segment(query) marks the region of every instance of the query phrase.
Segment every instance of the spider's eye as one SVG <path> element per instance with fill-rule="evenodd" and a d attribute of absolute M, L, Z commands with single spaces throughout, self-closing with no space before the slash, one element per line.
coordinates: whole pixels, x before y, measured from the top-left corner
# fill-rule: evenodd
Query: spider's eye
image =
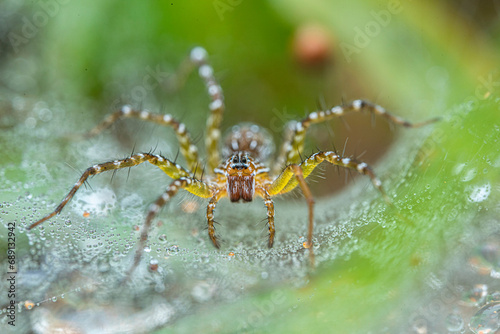
<path fill-rule="evenodd" d="M 238 163 L 238 157 L 235 156 L 232 161 L 234 163 Z"/>
<path fill-rule="evenodd" d="M 242 157 L 240 161 L 242 163 L 246 164 L 247 162 L 247 161 L 246 157 Z"/>

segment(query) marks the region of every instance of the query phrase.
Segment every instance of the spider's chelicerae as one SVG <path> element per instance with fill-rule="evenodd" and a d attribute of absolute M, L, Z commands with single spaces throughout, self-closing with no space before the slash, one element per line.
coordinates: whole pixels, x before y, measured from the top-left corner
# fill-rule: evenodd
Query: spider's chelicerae
<path fill-rule="evenodd" d="M 121 118 L 137 118 L 173 128 L 180 144 L 180 151 L 186 160 L 187 169 L 158 154 L 145 153 L 135 154 L 127 158 L 94 165 L 86 170 L 57 208 L 51 213 L 31 225 L 31 229 L 60 213 L 88 177 L 107 171 L 135 166 L 144 162 L 149 162 L 164 171 L 173 180 L 163 193 L 149 208 L 141 233 L 139 243 L 130 272 L 139 264 L 153 220 L 164 205 L 182 188 L 199 197 L 209 199 L 206 213 L 209 237 L 215 247 L 219 248 L 219 244 L 215 231 L 214 211 L 218 201 L 227 196 L 233 202 L 250 202 L 257 196 L 262 198 L 267 209 L 268 246 L 273 247 L 275 233 L 273 197 L 291 191 L 299 185 L 308 204 L 308 237 L 304 247 L 310 248 L 312 244 L 313 228 L 313 197 L 305 180 L 318 165 L 324 161 L 345 168 L 351 169 L 370 178 L 374 186 L 387 199 L 380 181 L 369 166 L 365 163 L 349 157 L 342 157 L 334 151 L 319 151 L 301 161 L 300 153 L 303 149 L 307 129 L 312 125 L 342 116 L 349 112 L 367 112 L 384 117 L 390 122 L 406 127 L 418 127 L 435 121 L 435 119 L 413 124 L 389 113 L 383 107 L 361 100 L 356 100 L 348 104 L 309 113 L 303 120 L 292 123 L 287 128 L 280 151 L 271 169 L 263 164 L 273 152 L 273 143 L 267 131 L 254 124 L 246 123 L 234 126 L 223 142 L 222 157 L 219 152 L 220 126 L 225 108 L 222 90 L 214 76 L 212 67 L 207 63 L 207 53 L 202 47 L 195 47 L 179 71 L 177 81 L 182 81 L 191 70 L 198 68 L 200 76 L 205 83 L 211 101 L 209 107 L 211 113 L 208 118 L 205 142 L 207 154 L 208 175 L 197 177 L 197 169 L 201 165 L 197 150 L 184 124 L 168 114 L 155 114 L 145 110 L 137 110 L 127 105 L 109 116 L 101 123 L 89 132 L 88 136 L 96 135 Z"/>

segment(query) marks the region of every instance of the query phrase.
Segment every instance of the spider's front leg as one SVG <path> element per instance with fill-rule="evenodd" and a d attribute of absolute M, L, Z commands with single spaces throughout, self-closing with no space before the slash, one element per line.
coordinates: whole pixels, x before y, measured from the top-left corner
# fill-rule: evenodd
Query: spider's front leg
<path fill-rule="evenodd" d="M 90 176 L 99 174 L 106 171 L 132 167 L 147 161 L 163 170 L 166 174 L 175 179 L 182 177 L 188 177 L 190 173 L 180 166 L 165 158 L 159 155 L 155 155 L 147 153 L 140 153 L 124 159 L 112 161 L 95 165 L 86 169 L 85 171 L 67 195 L 54 211 L 31 225 L 27 229 L 31 229 L 60 213 L 69 201 L 70 201 L 77 191 L 85 182 Z"/>
<path fill-rule="evenodd" d="M 217 203 L 220 199 L 226 195 L 226 191 L 221 189 L 217 189 L 219 190 L 214 191 L 214 193 L 210 200 L 208 205 L 207 206 L 207 212 L 206 214 L 208 227 L 208 231 L 209 237 L 213 243 L 216 248 L 218 249 L 220 248 L 220 244 L 215 233 L 215 229 L 214 222 L 215 224 L 214 215 L 214 211 Z"/>
<path fill-rule="evenodd" d="M 300 165 L 304 178 L 307 178 L 316 167 L 321 163 L 325 161 L 337 166 L 354 170 L 359 173 L 369 177 L 374 187 L 380 192 L 384 199 L 388 204 L 392 204 L 390 200 L 383 189 L 381 181 L 378 179 L 370 166 L 364 162 L 359 161 L 355 159 L 346 157 L 342 157 L 335 152 L 331 151 L 326 151 L 324 152 L 319 152 L 312 155 L 302 162 Z M 282 186 L 279 192 L 281 194 L 288 192 L 295 188 L 300 181 L 292 177 L 290 172 L 286 173 L 288 168 L 274 181 L 278 185 L 278 188 Z"/>
<path fill-rule="evenodd" d="M 310 190 L 305 180 L 308 174 L 305 174 L 301 166 L 296 164 L 292 164 L 287 166 L 279 177 L 278 177 L 268 186 L 267 193 L 271 196 L 284 193 L 287 184 L 295 180 L 295 186 L 299 185 L 304 195 L 308 205 L 309 214 L 308 225 L 308 235 L 306 248 L 310 248 L 310 256 L 313 263 L 314 257 L 312 247 L 312 239 L 314 223 L 314 199 Z M 291 181 L 292 177 L 296 177 L 295 178 Z"/>
<path fill-rule="evenodd" d="M 268 241 L 268 247 L 271 248 L 273 247 L 275 232 L 274 217 L 275 215 L 274 204 L 270 194 L 269 194 L 265 188 L 261 187 L 256 189 L 256 194 L 262 197 L 264 200 L 265 205 L 267 209 L 267 217 L 269 234 Z"/>
<path fill-rule="evenodd" d="M 146 244 L 153 220 L 163 206 L 169 202 L 170 200 L 180 189 L 184 189 L 192 193 L 201 197 L 209 197 L 211 193 L 210 188 L 207 184 L 202 181 L 193 179 L 186 177 L 181 177 L 171 183 L 165 192 L 152 204 L 150 206 L 144 223 L 142 229 L 138 246 L 135 255 L 133 264 L 127 275 L 127 279 L 139 264 Z"/>
<path fill-rule="evenodd" d="M 304 147 L 306 132 L 310 125 L 319 123 L 343 116 L 348 113 L 353 112 L 367 112 L 373 115 L 377 115 L 382 117 L 394 124 L 409 128 L 416 128 L 438 121 L 439 117 L 417 123 L 412 123 L 402 118 L 392 114 L 382 107 L 364 100 L 356 100 L 348 104 L 334 107 L 330 109 L 315 111 L 309 114 L 301 121 L 294 123 L 295 129 L 292 129 L 292 135 L 285 138 L 280 154 L 276 161 L 273 170 L 275 172 L 284 165 L 296 163 L 300 162 L 300 152 L 302 152 Z"/>
<path fill-rule="evenodd" d="M 366 163 L 358 161 L 354 159 L 342 157 L 331 151 L 319 152 L 314 154 L 309 157 L 299 165 L 295 164 L 288 165 L 279 176 L 275 178 L 273 182 L 267 188 L 268 193 L 272 196 L 289 192 L 299 185 L 305 197 L 308 204 L 309 214 L 307 247 L 312 247 L 313 226 L 314 228 L 313 214 L 314 200 L 309 188 L 306 183 L 305 180 L 311 173 L 321 162 L 326 161 L 334 165 L 355 170 L 359 173 L 369 176 L 374 186 L 382 195 L 389 204 L 390 200 L 383 190 L 381 182 L 375 175 L 372 169 Z M 313 254 L 311 248 L 311 257 L 313 260 Z"/>

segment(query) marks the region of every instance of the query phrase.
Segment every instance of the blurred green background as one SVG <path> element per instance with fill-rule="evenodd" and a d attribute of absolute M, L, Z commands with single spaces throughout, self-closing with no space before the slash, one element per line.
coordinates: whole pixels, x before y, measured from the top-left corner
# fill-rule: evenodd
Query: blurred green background
<path fill-rule="evenodd" d="M 92 1 L 47 0 L 34 3 L 4 0 L 0 5 L 0 130 L 1 222 L 17 221 L 18 233 L 19 276 L 21 332 L 49 332 L 59 328 L 68 329 L 171 333 L 215 332 L 324 333 L 451 333 L 469 331 L 468 322 L 499 288 L 494 274 L 498 268 L 500 135 L 499 88 L 500 6 L 497 1 L 320 1 L 279 1 L 218 0 L 202 2 L 174 1 Z M 398 129 L 368 115 L 353 115 L 311 128 L 307 150 L 342 150 L 374 165 L 396 207 L 388 207 L 362 177 L 345 185 L 350 176 L 327 167 L 310 183 L 318 199 L 316 231 L 318 267 L 312 272 L 298 237 L 305 232 L 305 202 L 290 196 L 276 203 L 278 243 L 273 251 L 265 249 L 264 223 L 254 225 L 266 215 L 261 203 L 249 207 L 224 205 L 217 211 L 221 224 L 234 220 L 222 233 L 228 247 L 217 253 L 207 241 L 202 201 L 193 218 L 172 206 L 162 211 L 163 226 L 153 233 L 169 235 L 156 257 L 165 272 L 147 272 L 121 292 L 116 273 L 125 269 L 137 235 L 130 233 L 130 224 L 140 225 L 144 211 L 168 183 L 168 179 L 149 169 L 120 176 L 110 184 L 109 178 L 91 180 L 98 192 L 108 186 L 117 193 L 114 208 L 88 225 L 69 209 L 46 230 L 26 236 L 23 227 L 51 211 L 85 167 L 156 147 L 172 159 L 177 152 L 171 131 L 132 120 L 121 121 L 103 134 L 86 142 L 68 140 L 68 134 L 85 132 L 124 103 L 178 116 L 201 145 L 209 98 L 195 73 L 179 91 L 167 91 L 166 82 L 194 45 L 206 47 L 216 76 L 224 91 L 227 110 L 222 130 L 245 120 L 267 127 L 278 141 L 284 124 L 314 110 L 361 98 L 378 103 L 395 114 L 415 122 L 441 115 L 443 121 L 423 129 Z M 40 301 L 66 293 L 66 297 L 26 310 L 24 300 Z M 117 241 L 107 250 L 89 247 L 94 232 L 102 242 Z M 94 276 L 98 288 L 78 290 L 84 277 Z M 486 284 L 484 300 L 475 302 L 476 284 Z M 67 266 L 50 267 L 50 260 L 63 257 Z M 180 254 L 172 261 L 172 245 L 180 244 Z M 119 326 L 124 318 L 134 319 L 135 325 Z M 229 250 L 236 250 L 234 259 L 226 260 Z M 71 245 L 68 256 L 62 256 L 66 245 Z M 78 241 L 70 239 L 76 228 Z M 103 271 L 102 262 L 112 268 Z"/>

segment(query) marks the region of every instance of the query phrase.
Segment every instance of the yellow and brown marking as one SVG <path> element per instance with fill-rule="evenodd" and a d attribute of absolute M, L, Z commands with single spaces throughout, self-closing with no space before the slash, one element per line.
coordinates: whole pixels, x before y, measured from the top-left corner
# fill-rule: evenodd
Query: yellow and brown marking
<path fill-rule="evenodd" d="M 130 105 L 125 105 L 119 110 L 111 114 L 84 136 L 91 137 L 97 135 L 117 121 L 122 118 L 134 118 L 159 124 L 164 126 L 168 126 L 173 128 L 179 141 L 181 154 L 183 155 L 190 170 L 193 170 L 200 165 L 197 148 L 193 143 L 191 137 L 184 124 L 178 121 L 169 114 L 160 114 L 152 113 L 147 110 L 134 110 Z"/>
<path fill-rule="evenodd" d="M 362 100 L 356 100 L 349 104 L 311 113 L 300 122 L 290 122 L 286 129 L 280 152 L 274 161 L 273 172 L 263 163 L 275 150 L 269 133 L 255 124 L 245 123 L 234 126 L 225 141 L 226 148 L 222 148 L 223 162 L 219 156 L 220 126 L 225 108 L 222 90 L 215 78 L 212 67 L 208 63 L 207 53 L 203 48 L 197 47 L 192 50 L 188 59 L 184 61 L 174 79 L 174 84 L 181 86 L 191 71 L 197 67 L 199 75 L 204 82 L 210 99 L 205 144 L 207 153 L 208 175 L 197 179 L 196 170 L 201 165 L 197 150 L 184 124 L 176 120 L 169 114 L 163 115 L 151 113 L 146 110 L 136 110 L 129 106 L 125 106 L 105 119 L 88 133 L 88 137 L 96 135 L 121 118 L 134 118 L 156 123 L 173 128 L 179 141 L 180 151 L 185 158 L 188 168 L 186 169 L 162 156 L 148 153 L 135 154 L 125 159 L 111 161 L 88 167 L 66 196 L 54 211 L 31 225 L 30 229 L 59 214 L 89 177 L 103 172 L 136 166 L 144 162 L 148 162 L 163 170 L 173 181 L 160 197 L 149 207 L 141 233 L 133 264 L 128 273 L 127 279 L 139 264 L 144 250 L 153 221 L 161 210 L 181 188 L 201 198 L 209 199 L 206 214 L 209 238 L 216 248 L 220 247 L 215 230 L 214 210 L 219 200 L 227 196 L 233 202 L 253 200 L 255 196 L 262 197 L 267 210 L 267 222 L 269 233 L 268 246 L 272 247 L 275 239 L 274 208 L 273 197 L 290 191 L 299 186 L 306 200 L 308 207 L 308 233 L 304 248 L 309 249 L 310 263 L 314 264 L 314 255 L 312 246 L 314 223 L 314 198 L 305 180 L 318 165 L 324 161 L 368 176 L 374 186 L 389 203 L 380 181 L 369 166 L 365 163 L 352 158 L 342 157 L 334 152 L 317 152 L 300 163 L 300 153 L 303 149 L 306 132 L 310 125 L 326 121 L 350 112 L 366 111 L 374 115 L 382 116 L 392 123 L 406 127 L 418 127 L 437 121 L 433 119 L 419 123 L 412 123 L 389 113 L 382 107 Z"/>
<path fill-rule="evenodd" d="M 380 106 L 363 100 L 356 100 L 348 104 L 340 106 L 336 106 L 330 109 L 312 112 L 305 118 L 302 121 L 295 123 L 295 128 L 290 140 L 285 141 L 282 152 L 282 155 L 286 157 L 286 159 L 282 157 L 278 158 L 278 161 L 285 161 L 286 164 L 296 163 L 300 162 L 300 153 L 303 152 L 306 133 L 310 125 L 330 120 L 334 118 L 340 117 L 350 112 L 366 112 L 383 117 L 394 124 L 410 128 L 420 127 L 437 121 L 438 118 L 431 119 L 420 123 L 412 123 L 390 113 Z"/>

